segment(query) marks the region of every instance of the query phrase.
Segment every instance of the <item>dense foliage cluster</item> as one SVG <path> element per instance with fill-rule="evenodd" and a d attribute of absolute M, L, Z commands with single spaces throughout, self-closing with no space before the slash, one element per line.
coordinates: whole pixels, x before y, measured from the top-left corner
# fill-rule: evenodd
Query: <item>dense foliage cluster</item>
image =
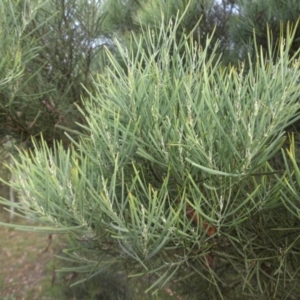
<path fill-rule="evenodd" d="M 15 1 L 4 0 L 0 7 L 6 17 L 0 31 L 3 39 L 1 69 L 5 75 L 0 82 L 0 118 L 2 135 L 23 139 L 34 136 L 31 149 L 19 153 L 10 169 L 16 179 L 12 184 L 23 200 L 14 206 L 22 213 L 44 224 L 33 229 L 44 232 L 69 233 L 73 244 L 65 251 L 64 259 L 72 263 L 71 270 L 84 273 L 87 279 L 109 270 L 118 270 L 135 277 L 149 276 L 149 284 L 145 292 L 156 293 L 167 285 L 184 297 L 198 299 L 200 293 L 204 299 L 295 299 L 299 294 L 299 200 L 300 172 L 297 159 L 299 135 L 295 126 L 299 116 L 299 27 L 293 12 L 298 5 L 297 1 L 268 1 L 269 7 L 263 7 L 263 1 L 142 1 L 53 0 L 43 1 Z M 3 198 L 0 203 L 9 204 Z M 291 14 L 284 10 L 287 5 Z"/>

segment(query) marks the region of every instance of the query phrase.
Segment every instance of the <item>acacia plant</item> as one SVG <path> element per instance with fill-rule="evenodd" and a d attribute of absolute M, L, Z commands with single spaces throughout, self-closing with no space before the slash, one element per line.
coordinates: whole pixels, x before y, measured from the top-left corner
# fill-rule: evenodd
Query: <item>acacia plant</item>
<path fill-rule="evenodd" d="M 296 120 L 300 93 L 297 81 L 300 75 L 298 57 L 300 49 L 290 58 L 288 52 L 296 29 L 288 27 L 286 36 L 281 37 L 277 60 L 264 56 L 257 44 L 255 64 L 248 58 L 249 69 L 246 73 L 242 64 L 237 68 L 225 68 L 214 54 L 217 50 L 217 43 L 212 54 L 208 55 L 212 38 L 207 38 L 205 47 L 201 47 L 191 39 L 193 32 L 178 39 L 177 30 L 184 16 L 184 12 L 156 29 L 143 30 L 140 35 L 132 34 L 131 47 L 116 43 L 119 53 L 118 59 L 107 49 L 107 58 L 110 63 L 105 72 L 95 77 L 93 91 L 84 101 L 85 111 L 80 109 L 85 119 L 79 138 L 74 140 L 67 132 L 72 144 L 67 150 L 58 142 L 50 149 L 45 142 L 34 142 L 34 150 L 20 153 L 21 161 L 11 168 L 17 179 L 13 186 L 22 194 L 23 204 L 17 205 L 20 211 L 46 225 L 29 227 L 9 225 L 17 228 L 44 232 L 69 233 L 74 242 L 71 248 L 65 250 L 65 259 L 74 263 L 73 270 L 85 273 L 88 279 L 109 269 L 123 270 L 128 276 L 150 275 L 148 291 L 155 292 L 170 282 L 183 295 L 189 292 L 189 299 L 198 299 L 199 293 L 206 299 L 261 299 L 299 295 L 299 239 L 294 235 L 299 229 L 299 214 L 294 212 L 298 199 L 293 168 L 293 148 L 289 150 L 291 161 L 285 154 L 281 169 L 275 169 L 272 159 L 280 152 L 285 140 L 285 128 Z"/>

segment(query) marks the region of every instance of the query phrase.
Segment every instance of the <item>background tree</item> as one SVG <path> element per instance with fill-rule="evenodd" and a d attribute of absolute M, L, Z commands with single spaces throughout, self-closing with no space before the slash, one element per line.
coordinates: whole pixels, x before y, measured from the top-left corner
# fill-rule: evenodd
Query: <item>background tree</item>
<path fill-rule="evenodd" d="M 230 56 L 228 52 L 230 43 L 228 26 L 235 7 L 235 1 L 224 0 L 222 1 L 204 0 L 198 1 L 194 0 L 190 1 L 186 0 L 167 1 L 149 0 L 130 0 L 128 1 L 107 1 L 105 5 L 107 16 L 106 22 L 107 26 L 115 28 L 115 36 L 124 43 L 130 32 L 140 33 L 142 28 L 160 28 L 162 21 L 167 27 L 169 20 L 175 20 L 178 10 L 182 13 L 187 9 L 184 19 L 180 24 L 177 32 L 178 36 L 177 38 L 180 39 L 183 32 L 192 34 L 192 39 L 200 45 L 205 47 L 207 38 L 213 38 L 210 48 L 206 50 L 211 53 L 215 50 L 213 45 L 220 42 L 220 46 L 215 54 L 217 58 L 221 53 L 224 63 L 228 63 Z M 163 20 L 160 18 L 162 11 L 164 15 Z M 156 47 L 161 48 L 158 42 Z"/>
<path fill-rule="evenodd" d="M 254 45 L 254 34 L 258 45 L 259 45 L 266 54 L 269 51 L 271 46 L 272 51 L 277 52 L 279 47 L 278 40 L 280 36 L 285 35 L 285 32 L 288 27 L 287 24 L 296 24 L 299 18 L 300 6 L 300 2 L 295 0 L 289 1 L 280 0 L 258 1 L 250 1 L 238 0 L 236 6 L 237 13 L 231 20 L 231 27 L 230 27 L 232 42 L 236 49 L 240 49 L 236 53 L 240 60 L 243 60 L 247 57 L 248 53 L 255 54 Z M 293 55 L 300 47 L 299 41 L 300 31 L 298 27 L 291 47 L 289 55 Z M 269 45 L 267 36 L 268 28 L 271 36 L 270 43 Z M 274 55 L 274 59 L 276 59 L 276 55 Z"/>
<path fill-rule="evenodd" d="M 104 29 L 102 25 L 105 15 L 101 9 L 102 2 L 98 0 L 67 0 L 31 1 L 22 0 L 9 2 L 12 9 L 9 13 L 14 16 L 13 20 L 21 20 L 23 14 L 29 14 L 29 19 L 24 25 L 21 34 L 15 35 L 16 25 L 3 21 L 2 25 L 4 29 L 12 27 L 11 39 L 16 39 L 20 48 L 22 72 L 15 84 L 6 84 L 5 91 L 3 88 L 0 105 L 1 113 L 1 132 L 24 140 L 31 136 L 36 136 L 43 133 L 45 139 L 51 143 L 52 139 L 64 139 L 63 132 L 55 126 L 60 125 L 73 129 L 80 117 L 74 103 L 81 104 L 81 97 L 84 92 L 83 86 L 90 88 L 89 79 L 91 75 L 91 67 L 100 72 L 103 65 L 101 61 L 101 50 L 105 42 L 105 37 L 109 36 L 109 32 Z M 27 55 L 31 55 L 31 59 L 26 59 Z"/>

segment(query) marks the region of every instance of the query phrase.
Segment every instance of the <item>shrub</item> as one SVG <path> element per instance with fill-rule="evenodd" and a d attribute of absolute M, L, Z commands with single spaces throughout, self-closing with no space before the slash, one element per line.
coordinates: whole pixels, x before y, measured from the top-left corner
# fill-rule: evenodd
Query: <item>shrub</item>
<path fill-rule="evenodd" d="M 12 170 L 18 177 L 14 187 L 23 193 L 24 200 L 37 219 L 46 223 L 45 227 L 33 227 L 41 232 L 68 232 L 74 239 L 73 247 L 65 250 L 65 259 L 76 263 L 74 271 L 86 273 L 88 279 L 110 268 L 125 270 L 131 276 L 150 275 L 151 279 L 148 290 L 154 293 L 169 282 L 173 283 L 172 288 L 195 297 L 201 293 L 205 299 L 244 297 L 285 297 L 299 294 L 299 269 L 297 265 L 300 244 L 293 234 L 300 215 L 294 213 L 296 193 L 292 194 L 294 178 L 292 167 L 284 154 L 283 170 L 276 170 L 269 161 L 280 152 L 285 140 L 285 129 L 297 119 L 300 93 L 296 82 L 300 75 L 296 52 L 293 57 L 288 57 L 288 50 L 295 31 L 290 27 L 287 36 L 281 39 L 277 63 L 270 57 L 262 57 L 258 46 L 255 65 L 249 60 L 250 69 L 246 72 L 241 64 L 239 68 L 223 67 L 216 57 L 207 55 L 207 48 L 211 46 L 209 37 L 204 49 L 193 43 L 188 35 L 176 36 L 176 30 L 183 17 L 178 17 L 166 27 L 142 32 L 141 36 L 133 35 L 130 48 L 117 43 L 121 61 L 107 51 L 110 67 L 94 80 L 95 91 L 85 101 L 85 124 L 79 142 L 70 137 L 73 145 L 66 149 L 58 142 L 50 149 L 43 141 L 31 151 L 20 153 L 21 159 Z"/>

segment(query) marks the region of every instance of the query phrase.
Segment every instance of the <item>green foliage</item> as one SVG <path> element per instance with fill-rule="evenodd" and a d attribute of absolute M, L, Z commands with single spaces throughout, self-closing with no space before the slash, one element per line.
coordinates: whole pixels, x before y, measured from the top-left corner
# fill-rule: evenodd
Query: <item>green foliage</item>
<path fill-rule="evenodd" d="M 74 120 L 78 120 L 81 117 L 73 103 L 81 104 L 81 97 L 84 92 L 83 85 L 92 89 L 89 85 L 92 69 L 100 72 L 104 65 L 102 48 L 109 33 L 103 26 L 105 15 L 101 8 L 101 1 L 97 0 L 90 1 L 86 0 L 42 0 L 29 1 L 25 0 L 13 1 L 5 0 L 1 5 L 4 17 L 1 23 L 5 44 L 1 58 L 1 64 L 11 64 L 15 65 L 17 77 L 13 82 L 4 81 L 0 102 L 0 112 L 1 116 L 0 127 L 2 134 L 9 134 L 21 140 L 43 133 L 45 139 L 50 145 L 53 139 L 64 139 L 63 133 L 56 125 L 72 128 L 76 127 Z M 10 66 L 6 65 L 2 73 L 8 72 L 8 79 Z"/>
<path fill-rule="evenodd" d="M 295 0 L 290 1 L 280 0 L 257 1 L 239 0 L 237 2 L 239 9 L 239 13 L 231 19 L 231 23 L 230 30 L 232 34 L 233 42 L 238 50 L 238 55 L 241 60 L 245 59 L 250 51 L 253 55 L 253 59 L 255 59 L 255 53 L 253 41 L 254 35 L 256 40 L 257 45 L 261 46 L 265 52 L 269 51 L 269 42 L 274 52 L 279 47 L 278 40 L 281 36 L 285 36 L 288 23 L 295 25 L 298 20 L 299 16 L 300 5 L 299 1 Z M 290 45 L 290 55 L 293 55 L 299 48 L 299 38 L 300 32 L 298 27 L 295 33 L 295 37 L 293 41 Z M 270 34 L 271 39 L 267 39 L 267 34 Z"/>
<path fill-rule="evenodd" d="M 91 74 L 101 73 L 108 62 L 103 50 L 105 44 L 113 51 L 116 47 L 111 38 L 116 37 L 124 47 L 129 47 L 131 31 L 134 31 L 137 36 L 150 28 L 157 31 L 163 25 L 168 26 L 170 18 L 174 23 L 178 10 L 184 16 L 175 32 L 178 45 L 183 34 L 190 35 L 192 39 L 207 50 L 209 56 L 216 54 L 216 60 L 221 53 L 221 60 L 225 66 L 229 62 L 236 64 L 240 60 L 246 63 L 245 70 L 248 70 L 248 53 L 251 53 L 253 63 L 256 58 L 255 44 L 262 47 L 265 55 L 272 50 L 276 55 L 271 57 L 276 60 L 279 50 L 278 37 L 287 35 L 288 22 L 295 24 L 298 17 L 299 1 L 237 1 L 227 0 L 219 1 L 207 0 L 195 1 L 179 0 L 173 1 L 139 0 L 118 1 L 82 0 L 19 0 L 15 1 L 5 0 L 1 5 L 2 20 L 1 25 L 2 46 L 0 67 L 4 76 L 0 83 L 0 137 L 8 134 L 24 141 L 31 136 L 37 136 L 42 132 L 48 144 L 52 144 L 52 139 L 63 140 L 66 146 L 69 142 L 63 134 L 60 126 L 78 130 L 74 121 L 85 122 L 73 103 L 82 106 L 81 99 L 87 96 L 83 87 L 84 86 L 92 93 Z M 299 48 L 297 29 L 288 54 L 294 55 Z M 164 46 L 156 40 L 157 48 L 159 49 Z M 143 45 L 144 51 L 148 49 L 148 45 Z M 271 37 L 267 38 L 267 28 Z M 171 57 L 174 49 L 169 49 Z M 211 42 L 206 46 L 207 38 Z M 220 47 L 214 47 L 218 43 Z M 160 18 L 161 12 L 164 17 Z"/>
<path fill-rule="evenodd" d="M 0 3 L 0 12 L 1 16 L 0 31 L 1 42 L 0 57 L 1 57 L 0 66 L 1 77 L 0 84 L 0 119 L 1 125 L 7 121 L 7 116 L 6 111 L 10 108 L 13 99 L 19 88 L 24 69 L 24 65 L 30 63 L 36 55 L 37 51 L 34 47 L 34 45 L 29 39 L 24 46 L 22 44 L 27 37 L 25 31 L 28 25 L 33 19 L 37 9 L 41 7 L 43 1 L 17 1 L 5 0 Z M 20 2 L 25 2 L 23 7 Z M 26 6 L 30 7 L 28 10 Z"/>
<path fill-rule="evenodd" d="M 23 10 L 18 13 L 16 8 L 20 3 L 20 1 L 15 1 L 14 6 L 10 0 L 5 0 L 1 2 L 0 9 L 2 18 L 1 23 L 1 27 L 0 31 L 2 44 L 1 51 L 1 72 L 2 76 L 1 80 L 0 85 L 3 88 L 4 85 L 19 77 L 22 70 L 22 59 L 26 60 L 25 61 L 30 59 L 29 53 L 21 53 L 21 46 L 20 44 L 22 35 L 26 27 L 33 17 L 35 11 L 31 10 L 28 14 L 25 7 L 23 7 Z M 41 5 L 41 1 L 36 1 L 35 6 L 37 7 Z"/>
<path fill-rule="evenodd" d="M 143 34 L 142 30 L 147 30 L 149 27 L 158 31 L 163 23 L 167 27 L 170 20 L 174 21 L 178 12 L 184 16 L 177 29 L 177 39 L 180 40 L 182 33 L 188 34 L 191 33 L 194 40 L 203 47 L 205 47 L 206 38 L 212 39 L 208 51 L 212 52 L 217 50 L 219 54 L 223 54 L 222 58 L 225 63 L 236 60 L 230 54 L 229 48 L 230 44 L 230 33 L 228 29 L 229 22 L 234 10 L 234 3 L 231 1 L 223 0 L 221 5 L 220 1 L 208 0 L 180 0 L 168 1 L 146 0 L 130 0 L 126 1 L 107 1 L 104 5 L 107 15 L 105 22 L 107 27 L 113 27 L 115 30 L 114 35 L 118 38 L 121 43 L 126 44 L 132 30 L 137 34 Z M 214 46 L 216 42 L 220 43 L 220 47 L 214 50 Z M 144 50 L 148 49 L 145 45 Z M 201 18 L 201 23 L 198 22 Z"/>
<path fill-rule="evenodd" d="M 199 1 L 203 3 L 199 3 L 198 1 L 183 0 L 167 1 L 163 1 L 154 0 L 150 1 L 145 1 L 140 4 L 140 7 L 137 11 L 137 15 L 133 17 L 135 22 L 146 28 L 149 27 L 156 27 L 160 28 L 162 21 L 166 23 L 165 24 L 166 27 L 170 19 L 175 19 L 177 14 L 184 15 L 181 25 L 185 26 L 187 30 L 188 23 L 196 17 L 201 15 L 200 12 L 203 11 L 204 6 L 207 5 L 211 6 L 214 3 L 211 1 Z M 162 14 L 164 16 L 163 21 L 161 17 Z M 191 16 L 192 13 L 195 16 Z M 184 12 L 187 10 L 186 14 Z"/>
<path fill-rule="evenodd" d="M 288 210 L 288 211 L 299 220 L 300 214 L 299 202 L 300 200 L 298 192 L 300 183 L 300 176 L 299 161 L 297 158 L 299 153 L 298 147 L 295 147 L 295 142 L 294 135 L 290 135 L 290 147 L 283 153 L 284 161 L 286 168 L 287 172 L 287 176 L 282 181 L 282 190 L 280 191 L 282 196 L 281 200 L 283 204 Z"/>
<path fill-rule="evenodd" d="M 10 169 L 18 176 L 14 186 L 23 196 L 23 204 L 16 205 L 22 211 L 45 223 L 45 227 L 31 228 L 44 232 L 69 232 L 74 240 L 72 247 L 65 250 L 65 260 L 79 264 L 73 270 L 84 273 L 90 278 L 109 269 L 125 269 L 130 276 L 150 275 L 151 282 L 147 291 L 155 292 L 171 282 L 173 287 L 184 293 L 202 294 L 205 299 L 235 299 L 248 297 L 281 298 L 300 294 L 297 282 L 300 276 L 297 264 L 299 253 L 299 240 L 289 233 L 292 227 L 297 232 L 298 213 L 293 213 L 298 201 L 294 176 L 299 177 L 293 153 L 290 157 L 295 173 L 290 168 L 286 158 L 286 171 L 272 168 L 271 160 L 284 144 L 284 130 L 297 119 L 300 93 L 297 82 L 300 75 L 299 62 L 295 59 L 300 50 L 291 58 L 288 54 L 297 28 L 288 28 L 287 34 L 279 40 L 279 57 L 274 63 L 272 50 L 267 57 L 255 45 L 257 60 L 248 59 L 249 71 L 245 72 L 243 65 L 238 68 L 223 68 L 217 54 L 217 45 L 211 46 L 212 38 L 208 38 L 204 47 L 193 42 L 192 33 L 178 35 L 177 31 L 185 15 L 177 15 L 176 19 L 158 28 L 145 28 L 142 35 L 133 35 L 129 47 L 116 42 L 121 62 L 108 50 L 107 55 L 110 67 L 96 77 L 92 91 L 86 90 L 85 109 L 79 109 L 85 117 L 85 123 L 80 125 L 83 132 L 78 141 L 68 135 L 73 144 L 66 151 L 60 142 L 49 148 L 43 140 L 40 146 L 35 142 L 34 152 L 20 153 L 21 160 Z"/>

